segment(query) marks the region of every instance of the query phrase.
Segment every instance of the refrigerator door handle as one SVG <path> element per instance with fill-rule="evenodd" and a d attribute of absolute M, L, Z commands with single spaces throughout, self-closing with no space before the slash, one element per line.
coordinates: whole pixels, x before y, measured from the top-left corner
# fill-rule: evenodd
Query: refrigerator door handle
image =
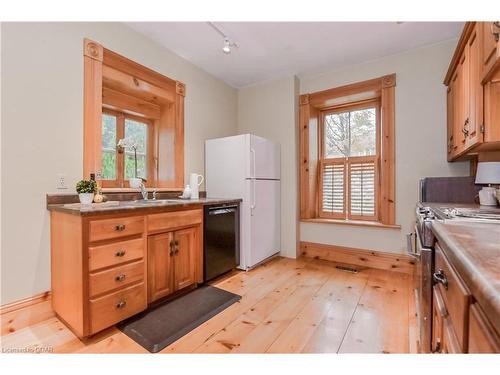
<path fill-rule="evenodd" d="M 253 170 L 252 178 L 256 178 L 256 153 L 255 149 L 251 148 L 250 150 L 252 154 Z"/>
<path fill-rule="evenodd" d="M 256 179 L 253 179 L 252 182 L 252 203 L 250 207 L 251 209 L 251 216 L 253 216 L 253 210 L 255 209 L 256 205 Z"/>

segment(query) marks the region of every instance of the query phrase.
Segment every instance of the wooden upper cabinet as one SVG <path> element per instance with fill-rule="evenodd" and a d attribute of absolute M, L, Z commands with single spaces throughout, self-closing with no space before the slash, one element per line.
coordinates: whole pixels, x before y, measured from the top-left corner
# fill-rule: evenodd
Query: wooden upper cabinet
<path fill-rule="evenodd" d="M 447 147 L 448 161 L 451 161 L 454 151 L 454 132 L 453 134 L 454 128 L 454 90 L 451 84 L 447 90 Z"/>
<path fill-rule="evenodd" d="M 465 26 L 447 73 L 444 83 L 448 87 L 447 94 L 447 156 L 449 161 L 460 160 L 470 157 L 480 151 L 494 151 L 500 149 L 500 89 L 500 64 L 498 42 L 491 30 L 496 30 L 493 22 L 468 22 Z"/>
<path fill-rule="evenodd" d="M 456 153 L 461 153 L 465 148 L 466 138 L 464 134 L 465 129 L 468 119 L 468 89 L 467 85 L 468 81 L 468 65 L 469 60 L 468 53 L 468 49 L 465 49 L 460 59 L 457 69 L 455 95 L 456 100 L 455 111 L 455 129 L 454 133 L 456 141 L 455 144 L 457 146 Z"/>
<path fill-rule="evenodd" d="M 466 51 L 468 54 L 468 70 L 469 74 L 468 81 L 468 116 L 466 120 L 465 132 L 466 136 L 466 148 L 472 147 L 482 142 L 483 138 L 482 128 L 483 124 L 483 85 L 481 84 L 482 74 L 480 34 L 480 30 L 481 24 L 477 23 L 469 39 Z"/>
<path fill-rule="evenodd" d="M 482 43 L 482 50 L 481 55 L 482 69 L 485 75 L 494 68 L 498 64 L 500 57 L 500 25 L 499 21 L 493 22 L 483 22 L 479 23 L 479 28 L 481 33 Z"/>

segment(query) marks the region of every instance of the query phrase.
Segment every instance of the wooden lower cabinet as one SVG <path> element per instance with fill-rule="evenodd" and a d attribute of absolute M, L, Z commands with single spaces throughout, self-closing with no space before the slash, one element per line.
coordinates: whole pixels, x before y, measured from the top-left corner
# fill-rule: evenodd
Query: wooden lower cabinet
<path fill-rule="evenodd" d="M 432 344 L 431 351 L 434 353 L 441 353 L 443 349 L 443 329 L 444 319 L 446 319 L 448 315 L 441 295 L 438 289 L 435 286 L 433 289 L 433 301 L 432 324 Z"/>
<path fill-rule="evenodd" d="M 190 286 L 195 285 L 203 280 L 203 255 L 202 237 L 203 209 L 198 207 L 147 215 L 142 214 L 116 214 L 89 216 L 83 216 L 57 211 L 51 211 L 51 250 L 52 306 L 58 317 L 63 321 L 80 337 L 90 336 L 146 309 L 149 303 Z"/>
<path fill-rule="evenodd" d="M 478 304 L 474 303 L 470 307 L 469 336 L 469 353 L 500 353 L 500 338 L 485 316 Z"/>
<path fill-rule="evenodd" d="M 444 280 L 436 284 L 435 287 L 440 292 L 439 294 L 444 302 L 444 308 L 454 331 L 454 335 L 458 340 L 461 351 L 466 352 L 468 343 L 468 334 L 467 336 L 469 313 L 469 308 L 471 295 L 466 286 L 445 255 L 439 243 L 435 247 L 435 273 L 434 280 Z"/>
<path fill-rule="evenodd" d="M 471 295 L 467 286 L 448 259 L 441 244 L 437 243 L 435 249 L 435 265 L 433 295 L 432 330 L 432 353 L 500 353 L 500 337 L 481 309 L 478 303 L 474 301 L 473 295 Z"/>
<path fill-rule="evenodd" d="M 448 354 L 458 354 L 463 353 L 453 327 L 452 321 L 449 316 L 443 320 L 442 335 L 442 348 L 441 353 Z"/>
<path fill-rule="evenodd" d="M 148 288 L 148 301 L 151 302 L 171 294 L 174 290 L 173 279 L 173 250 L 172 246 L 173 236 L 173 232 L 168 232 L 148 237 L 148 279 L 149 283 Z"/>
<path fill-rule="evenodd" d="M 199 254 L 200 232 L 199 228 L 195 226 L 164 233 L 149 236 L 148 243 L 148 254 L 149 300 L 150 303 L 167 296 L 177 291 L 197 283 L 196 274 L 201 255 Z"/>
<path fill-rule="evenodd" d="M 199 233 L 196 227 L 189 228 L 183 229 L 174 232 L 174 242 L 175 246 L 174 257 L 174 286 L 175 290 L 179 290 L 196 283 L 196 272 L 197 258 L 199 259 L 196 253 Z"/>
<path fill-rule="evenodd" d="M 144 282 L 136 285 L 108 294 L 96 299 L 90 300 L 91 333 L 96 333 L 146 309 L 147 305 L 147 301 L 145 293 Z"/>

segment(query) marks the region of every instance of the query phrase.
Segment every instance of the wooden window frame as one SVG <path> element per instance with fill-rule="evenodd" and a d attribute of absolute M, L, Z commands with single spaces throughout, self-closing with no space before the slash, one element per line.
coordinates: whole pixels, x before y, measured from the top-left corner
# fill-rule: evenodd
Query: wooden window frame
<path fill-rule="evenodd" d="M 99 175 L 101 171 L 102 123 L 102 110 L 112 110 L 125 113 L 129 117 L 136 116 L 140 122 L 152 122 L 152 154 L 155 159 L 152 164 L 154 168 L 148 168 L 148 182 L 146 186 L 168 191 L 178 191 L 184 188 L 184 100 L 186 91 L 185 84 L 167 77 L 118 54 L 89 39 L 84 39 L 83 47 L 84 63 L 84 131 L 83 160 L 83 178 L 88 179 L 91 173 Z M 128 182 L 122 187 L 108 187 L 112 190 L 127 190 Z"/>
<path fill-rule="evenodd" d="M 381 126 L 380 122 L 381 120 L 381 104 L 379 98 L 375 98 L 341 105 L 324 109 L 320 111 L 318 130 L 318 146 L 319 158 L 318 187 L 317 212 L 319 218 L 376 221 L 380 220 L 378 215 L 380 211 L 379 207 L 380 203 L 379 188 L 380 183 L 379 178 L 381 142 L 380 134 Z M 376 154 L 368 156 L 337 157 L 333 158 L 326 158 L 324 154 L 324 147 L 325 143 L 324 134 L 324 129 L 325 117 L 332 114 L 356 111 L 357 110 L 375 108 L 376 118 L 376 137 L 375 141 L 376 145 Z M 350 210 L 351 200 L 350 188 L 351 172 L 350 164 L 373 161 L 375 166 L 375 207 L 373 216 L 359 215 L 352 215 Z M 322 211 L 323 191 L 323 169 L 325 165 L 332 165 L 335 164 L 344 164 L 344 197 L 343 199 L 344 213 L 330 213 Z"/>
<path fill-rule="evenodd" d="M 147 178 L 145 185 L 147 187 L 154 187 L 154 180 L 157 158 L 155 152 L 155 121 L 147 118 L 105 108 L 103 108 L 102 113 L 111 115 L 116 117 L 116 134 L 117 140 L 124 138 L 125 128 L 125 120 L 130 119 L 147 125 Z M 124 167 L 125 153 L 119 153 L 117 150 L 116 155 L 116 180 L 109 180 L 101 179 L 101 186 L 104 188 L 130 188 L 129 181 L 125 179 L 125 171 Z"/>
<path fill-rule="evenodd" d="M 317 92 L 299 95 L 299 188 L 300 220 L 310 222 L 327 222 L 345 224 L 355 224 L 395 228 L 400 226 L 395 223 L 395 97 L 396 75 L 391 74 L 385 76 Z M 376 195 L 376 215 L 372 218 L 352 216 L 347 219 L 320 215 L 320 199 L 323 146 L 322 129 L 322 116 L 330 110 L 335 109 L 341 111 L 356 105 L 363 105 L 369 102 L 379 101 L 378 111 L 379 121 L 377 121 L 378 131 L 377 147 L 380 147 L 376 167 L 377 190 Z M 346 175 L 349 169 L 345 169 Z"/>

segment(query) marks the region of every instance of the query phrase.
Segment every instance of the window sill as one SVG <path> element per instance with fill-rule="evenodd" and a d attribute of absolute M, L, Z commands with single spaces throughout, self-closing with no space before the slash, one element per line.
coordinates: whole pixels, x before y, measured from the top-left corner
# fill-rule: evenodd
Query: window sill
<path fill-rule="evenodd" d="M 310 219 L 300 219 L 300 222 L 313 223 L 337 224 L 341 225 L 360 226 L 371 227 L 375 228 L 396 229 L 401 229 L 401 225 L 395 224 L 384 224 L 380 222 L 374 221 L 350 220 L 331 219 L 323 218 L 312 218 Z"/>

